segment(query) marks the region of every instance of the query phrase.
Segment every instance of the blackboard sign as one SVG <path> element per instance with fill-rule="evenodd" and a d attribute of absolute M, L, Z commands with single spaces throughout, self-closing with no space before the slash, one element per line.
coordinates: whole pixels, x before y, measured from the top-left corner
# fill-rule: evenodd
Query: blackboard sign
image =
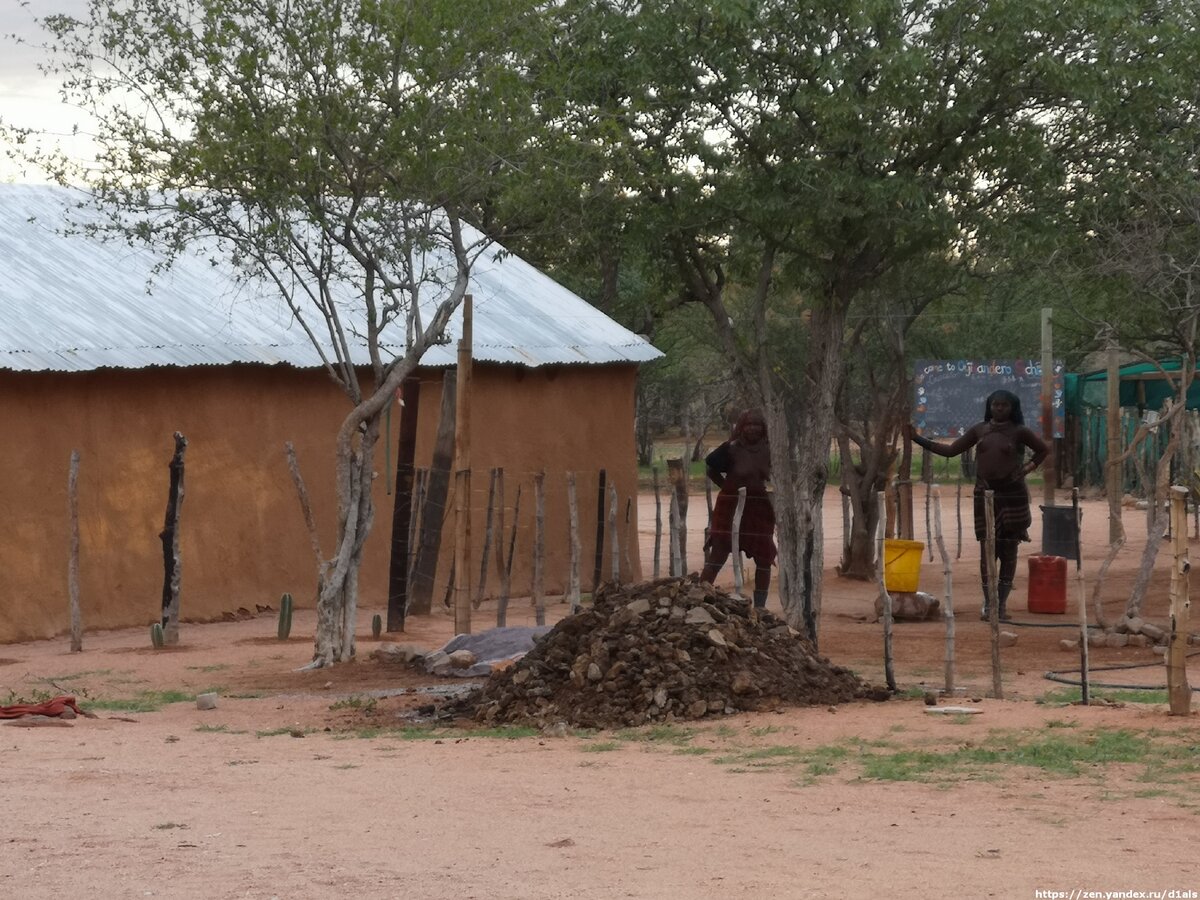
<path fill-rule="evenodd" d="M 933 438 L 954 438 L 962 435 L 967 428 L 983 420 L 986 397 L 997 389 L 1009 390 L 1020 398 L 1026 425 L 1040 434 L 1042 368 L 1040 361 L 1031 359 L 999 360 L 962 360 L 917 360 L 914 369 L 914 405 L 913 424 L 921 435 Z M 1065 415 L 1063 387 L 1063 363 L 1055 360 L 1052 404 L 1054 437 L 1061 437 L 1064 432 Z"/>

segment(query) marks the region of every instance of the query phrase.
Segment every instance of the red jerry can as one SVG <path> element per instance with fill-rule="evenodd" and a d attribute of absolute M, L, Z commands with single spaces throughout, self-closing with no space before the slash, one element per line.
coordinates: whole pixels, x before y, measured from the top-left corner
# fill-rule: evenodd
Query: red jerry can
<path fill-rule="evenodd" d="M 1029 575 L 1027 608 L 1030 613 L 1061 614 L 1066 612 L 1067 580 L 1067 561 L 1065 557 L 1049 555 L 1033 555 L 1028 558 Z"/>

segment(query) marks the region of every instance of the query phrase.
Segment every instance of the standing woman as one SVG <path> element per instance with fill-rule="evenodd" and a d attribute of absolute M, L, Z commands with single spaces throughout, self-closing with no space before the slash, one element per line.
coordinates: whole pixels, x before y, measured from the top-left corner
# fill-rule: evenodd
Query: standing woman
<path fill-rule="evenodd" d="M 1016 571 L 1018 543 L 1029 540 L 1028 529 L 1032 522 L 1029 493 L 1024 477 L 1034 471 L 1048 455 L 1049 450 L 1042 438 L 1025 425 L 1019 398 L 1007 390 L 997 390 L 987 397 L 983 421 L 973 426 L 950 445 L 939 444 L 917 435 L 910 424 L 906 424 L 905 431 L 917 445 L 941 456 L 954 457 L 972 447 L 976 447 L 976 483 L 974 491 L 974 521 L 976 537 L 981 547 L 980 573 L 984 591 L 981 619 L 989 619 L 986 541 L 987 527 L 984 492 L 990 490 L 994 492 L 995 553 L 999 564 L 998 591 L 999 619 L 1010 621 L 1006 606 Z M 1023 462 L 1025 446 L 1034 453 L 1028 462 Z"/>
<path fill-rule="evenodd" d="M 753 601 L 755 608 L 765 608 L 771 577 L 771 567 L 778 555 L 774 540 L 775 518 L 767 488 L 770 475 L 770 451 L 764 416 L 756 410 L 746 410 L 737 420 L 731 440 L 720 445 L 706 457 L 707 476 L 720 490 L 715 502 L 711 520 L 709 537 L 705 546 L 706 560 L 701 579 L 712 583 L 732 551 L 732 524 L 737 505 L 739 488 L 746 487 L 746 501 L 739 527 L 739 551 L 756 562 Z"/>

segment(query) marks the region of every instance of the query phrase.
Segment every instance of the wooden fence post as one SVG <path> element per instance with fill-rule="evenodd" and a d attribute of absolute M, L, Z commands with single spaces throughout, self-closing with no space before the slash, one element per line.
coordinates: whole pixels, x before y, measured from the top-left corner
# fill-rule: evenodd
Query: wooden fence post
<path fill-rule="evenodd" d="M 663 528 L 659 480 L 657 467 L 652 467 L 652 479 L 655 502 L 655 536 L 653 560 L 653 577 L 656 581 L 661 575 L 661 547 Z"/>
<path fill-rule="evenodd" d="M 163 547 L 164 563 L 164 580 L 162 600 L 162 619 L 164 643 L 168 645 L 179 644 L 179 630 L 181 567 L 179 524 L 184 496 L 184 458 L 188 442 L 182 433 L 174 432 L 175 449 L 170 465 L 170 484 L 164 528 L 160 535 Z"/>
<path fill-rule="evenodd" d="M 988 489 L 985 493 L 986 536 L 985 545 L 987 580 L 986 589 L 986 604 L 988 608 L 991 639 L 991 652 L 993 683 L 993 696 L 997 699 L 1003 699 L 1003 694 L 999 639 L 999 620 L 995 530 L 994 511 L 994 492 Z"/>
<path fill-rule="evenodd" d="M 70 628 L 70 648 L 72 652 L 82 652 L 82 623 L 80 603 L 79 568 L 80 533 L 78 507 L 78 475 L 80 463 L 80 454 L 77 449 L 71 452 L 68 485 L 68 509 L 70 530 L 68 564 L 68 581 Z"/>
<path fill-rule="evenodd" d="M 883 624 L 885 681 L 889 690 L 893 692 L 897 690 L 894 672 L 892 636 L 892 611 L 891 598 L 886 586 L 885 573 L 885 545 L 886 521 L 884 516 L 879 516 L 876 527 L 876 547 L 877 551 L 876 574 L 882 608 L 881 620 Z M 886 501 L 885 492 L 877 493 L 877 501 L 882 509 Z"/>
<path fill-rule="evenodd" d="M 581 546 L 579 532 L 579 522 L 576 489 L 576 477 L 574 471 L 569 471 L 566 475 L 569 523 L 570 559 L 568 593 L 569 609 L 572 614 L 576 613 L 580 606 L 581 598 L 580 565 Z"/>
<path fill-rule="evenodd" d="M 536 625 L 545 626 L 545 602 L 543 590 L 545 545 L 544 540 L 545 509 L 544 472 L 539 472 L 534 475 L 535 495 L 535 535 L 532 598 L 535 609 Z"/>
<path fill-rule="evenodd" d="M 732 523 L 731 540 L 731 554 L 733 558 L 734 589 L 737 596 L 743 596 L 744 575 L 740 545 L 740 526 L 746 500 L 747 490 L 744 486 L 738 488 L 738 499 Z"/>
<path fill-rule="evenodd" d="M 952 591 L 952 570 L 950 558 L 945 546 L 942 529 L 941 516 L 941 499 L 939 486 L 932 485 L 934 537 L 943 565 L 944 592 L 943 615 L 946 627 L 944 662 L 945 693 L 950 696 L 955 690 L 955 622 Z"/>
<path fill-rule="evenodd" d="M 1185 716 L 1190 714 L 1192 692 L 1187 677 L 1186 661 L 1190 614 L 1189 576 L 1190 564 L 1188 550 L 1186 501 L 1189 492 L 1187 487 L 1173 486 L 1171 490 L 1172 514 L 1175 520 L 1173 544 L 1174 548 L 1170 598 L 1170 626 L 1166 658 L 1169 710 L 1171 715 Z"/>

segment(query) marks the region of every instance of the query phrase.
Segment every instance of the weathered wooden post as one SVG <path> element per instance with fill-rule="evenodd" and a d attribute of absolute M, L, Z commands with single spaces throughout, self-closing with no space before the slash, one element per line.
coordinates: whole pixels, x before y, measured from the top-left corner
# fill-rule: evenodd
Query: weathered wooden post
<path fill-rule="evenodd" d="M 676 574 L 681 576 L 687 573 L 688 568 L 687 555 L 687 516 L 689 501 L 687 467 L 683 458 L 667 459 L 669 477 L 676 500 L 677 514 L 677 529 L 675 535 L 678 544 L 679 568 Z"/>
<path fill-rule="evenodd" d="M 678 537 L 680 525 L 680 517 L 678 503 L 678 495 L 672 492 L 670 501 L 669 516 L 669 576 L 674 577 L 679 577 L 681 573 L 680 547 Z"/>
<path fill-rule="evenodd" d="M 1172 570 L 1170 598 L 1170 626 L 1166 658 L 1169 709 L 1170 715 L 1185 716 L 1190 714 L 1191 692 L 1187 676 L 1186 657 L 1190 615 L 1189 577 L 1190 565 L 1188 550 L 1186 501 L 1189 489 L 1178 485 L 1171 488 L 1172 515 L 1175 523 L 1173 532 L 1174 564 Z"/>
<path fill-rule="evenodd" d="M 566 472 L 567 494 L 569 522 L 570 561 L 568 591 L 569 610 L 573 614 L 579 610 L 581 600 L 580 561 L 581 548 L 579 532 L 579 524 L 576 489 L 576 481 L 575 472 Z"/>
<path fill-rule="evenodd" d="M 442 537 L 443 524 L 447 516 L 447 504 L 450 491 L 450 477 L 455 450 L 457 395 L 457 382 L 456 369 L 447 369 L 443 376 L 439 420 L 426 483 L 421 515 L 421 528 L 408 591 L 409 599 L 407 613 L 428 614 L 431 610 Z"/>
<path fill-rule="evenodd" d="M 545 546 L 544 542 L 545 496 L 544 486 L 545 472 L 539 472 L 534 475 L 535 499 L 535 530 L 532 599 L 535 610 L 535 621 L 538 626 L 545 626 L 545 603 L 543 587 Z"/>
<path fill-rule="evenodd" d="M 886 521 L 884 516 L 880 515 L 877 520 L 876 531 L 876 548 L 877 554 L 876 573 L 882 608 L 881 618 L 883 625 L 885 681 L 889 690 L 893 692 L 897 690 L 894 672 L 892 630 L 893 623 L 891 598 L 886 586 L 885 571 L 885 551 Z M 877 501 L 881 510 L 886 502 L 885 492 L 880 491 L 877 495 Z"/>
<path fill-rule="evenodd" d="M 619 501 L 615 482 L 611 482 L 609 486 L 610 492 L 609 529 L 611 536 L 610 542 L 612 583 L 615 585 L 620 584 L 620 558 L 617 520 Z"/>
<path fill-rule="evenodd" d="M 181 572 L 181 564 L 179 524 L 184 496 L 184 457 L 188 443 L 186 438 L 181 432 L 174 432 L 175 451 L 169 465 L 170 481 L 164 528 L 160 535 L 163 548 L 164 564 L 164 582 L 162 596 L 162 622 L 165 645 L 174 645 L 179 643 L 179 627 Z"/>
<path fill-rule="evenodd" d="M 632 505 L 633 497 L 627 497 L 625 509 L 624 529 L 622 545 L 622 550 L 625 568 L 628 579 L 633 580 L 633 569 L 631 557 L 635 543 L 631 536 Z M 637 544 L 637 551 L 640 560 L 640 544 Z"/>
<path fill-rule="evenodd" d="M 955 691 L 955 621 L 952 592 L 952 570 L 950 558 L 946 548 L 942 530 L 941 515 L 941 499 L 940 490 L 937 485 L 932 485 L 933 509 L 934 539 L 943 563 L 944 590 L 943 607 L 943 616 L 946 628 L 944 663 L 945 692 L 948 696 Z"/>
<path fill-rule="evenodd" d="M 607 476 L 606 469 L 601 469 L 599 473 L 599 480 L 597 498 L 596 529 L 596 536 L 593 578 L 593 593 L 600 587 L 602 574 L 605 521 L 604 513 L 606 500 L 606 486 Z"/>
<path fill-rule="evenodd" d="M 398 393 L 401 406 L 394 495 L 386 626 L 388 632 L 403 631 L 408 603 L 412 523 L 418 516 L 414 514 L 415 456 L 419 410 L 420 380 L 410 375 L 404 380 Z"/>
<path fill-rule="evenodd" d="M 80 454 L 77 449 L 71 452 L 68 485 L 68 507 L 70 532 L 68 562 L 68 583 L 70 626 L 70 648 L 72 652 L 82 652 L 82 623 L 80 603 L 79 568 L 80 534 L 78 506 L 78 475 L 80 463 Z"/>
<path fill-rule="evenodd" d="M 1082 557 L 1080 536 L 1081 528 L 1081 514 L 1079 504 L 1079 492 L 1077 486 L 1071 490 L 1074 526 L 1074 543 L 1079 606 L 1078 615 L 1080 635 L 1080 656 L 1081 670 L 1080 674 L 1081 692 L 1081 703 L 1089 706 L 1090 700 L 1087 604 L 1081 562 Z"/>
<path fill-rule="evenodd" d="M 498 469 L 493 467 L 491 471 L 488 500 L 485 523 L 485 533 L 481 553 L 480 574 L 478 583 L 476 587 L 473 608 L 478 609 L 482 603 L 486 586 L 490 549 L 493 542 L 493 523 L 495 508 Z"/>
<path fill-rule="evenodd" d="M 994 492 L 989 490 L 985 492 L 986 539 L 985 545 L 987 580 L 986 593 L 991 639 L 991 652 L 993 683 L 993 696 L 997 699 L 1003 699 L 1003 694 L 999 638 L 999 618 L 997 580 L 995 524 L 994 515 Z"/>
<path fill-rule="evenodd" d="M 655 502 L 655 536 L 653 560 L 653 576 L 656 581 L 661 573 L 661 547 L 663 528 L 660 491 L 657 467 L 652 467 L 652 479 Z"/>
<path fill-rule="evenodd" d="M 745 486 L 738 488 L 738 499 L 732 522 L 731 541 L 731 553 L 733 564 L 734 586 L 735 593 L 739 596 L 743 596 L 744 575 L 740 547 L 740 527 L 746 501 L 747 491 Z"/>
<path fill-rule="evenodd" d="M 519 482 L 514 502 L 513 521 L 508 549 L 507 559 L 504 564 L 501 580 L 500 594 L 497 605 L 497 627 L 504 627 L 506 623 L 506 613 L 511 592 L 511 578 L 514 561 L 519 521 L 519 515 L 522 486 Z M 503 548 L 501 546 L 499 556 L 503 556 Z"/>

